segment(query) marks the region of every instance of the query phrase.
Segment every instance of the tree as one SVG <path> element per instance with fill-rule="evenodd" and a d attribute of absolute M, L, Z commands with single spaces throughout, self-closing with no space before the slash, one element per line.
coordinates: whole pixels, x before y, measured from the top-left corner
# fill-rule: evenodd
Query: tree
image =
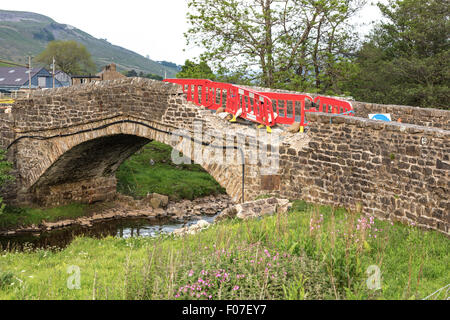
<path fill-rule="evenodd" d="M 45 50 L 36 57 L 36 61 L 41 62 L 48 66 L 52 65 L 54 57 L 55 59 L 55 63 L 57 68 L 65 73 L 73 75 L 78 74 L 95 73 L 96 67 L 92 59 L 90 54 L 84 45 L 80 44 L 75 41 L 51 41 Z"/>
<path fill-rule="evenodd" d="M 198 63 L 193 62 L 189 60 L 186 60 L 185 64 L 181 67 L 181 71 L 176 75 L 177 78 L 198 79 L 205 79 L 214 80 L 217 78 L 216 77 L 211 69 L 205 61 L 201 61 Z"/>
<path fill-rule="evenodd" d="M 450 49 L 449 45 L 450 33 L 449 7 L 447 1 L 437 0 L 390 0 L 387 5 L 378 4 L 386 21 L 377 26 L 359 52 L 357 60 L 359 70 L 353 82 L 352 94 L 359 100 L 378 103 L 399 104 L 426 107 L 448 108 L 450 75 L 448 67 L 450 63 Z"/>
<path fill-rule="evenodd" d="M 163 77 L 155 74 L 149 73 L 150 74 L 145 74 L 141 71 L 140 70 L 139 75 L 134 69 L 129 71 L 124 71 L 123 74 L 127 77 L 138 77 L 151 79 L 163 81 Z"/>
<path fill-rule="evenodd" d="M 127 71 L 123 74 L 126 76 L 129 77 L 138 77 L 138 73 L 133 69 L 133 70 Z"/>
<path fill-rule="evenodd" d="M 363 0 L 190 0 L 188 4 L 189 9 L 188 20 L 191 26 L 185 35 L 188 41 L 207 50 L 202 56 L 207 62 L 211 61 L 216 69 L 225 66 L 237 74 L 248 74 L 247 78 L 267 87 L 280 87 L 294 89 L 314 88 L 318 91 L 325 91 L 331 89 L 339 90 L 337 84 L 347 60 L 353 37 L 348 27 L 349 18 L 364 4 Z"/>
<path fill-rule="evenodd" d="M 146 78 L 150 79 L 157 80 L 161 81 L 165 79 L 161 76 L 155 74 L 149 73 L 150 74 L 146 74 L 145 77 Z"/>

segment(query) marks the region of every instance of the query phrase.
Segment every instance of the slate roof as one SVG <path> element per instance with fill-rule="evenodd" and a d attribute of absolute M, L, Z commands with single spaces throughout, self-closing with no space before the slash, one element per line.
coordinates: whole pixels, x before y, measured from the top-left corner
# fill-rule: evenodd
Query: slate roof
<path fill-rule="evenodd" d="M 0 86 L 23 86 L 27 82 L 29 78 L 28 73 L 28 68 L 22 67 L 0 67 Z M 32 68 L 31 73 L 31 77 L 33 77 L 44 68 Z"/>

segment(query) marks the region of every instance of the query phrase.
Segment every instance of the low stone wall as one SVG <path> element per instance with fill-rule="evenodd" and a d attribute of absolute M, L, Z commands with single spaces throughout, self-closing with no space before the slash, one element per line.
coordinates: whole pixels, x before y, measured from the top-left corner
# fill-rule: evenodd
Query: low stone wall
<path fill-rule="evenodd" d="M 47 187 L 43 190 L 36 190 L 34 194 L 33 194 L 35 198 L 33 202 L 43 207 L 51 207 L 65 205 L 74 202 L 88 204 L 104 201 L 112 201 L 116 195 L 116 189 L 117 181 L 115 177 L 101 177 L 103 178 L 98 178 L 70 183 L 56 185 Z"/>
<path fill-rule="evenodd" d="M 387 105 L 354 101 L 353 97 L 331 97 L 334 98 L 346 100 L 351 102 L 357 117 L 369 118 L 369 114 L 376 114 L 380 113 L 385 114 L 391 114 L 392 120 L 397 121 L 400 119 L 402 123 L 412 124 L 422 126 L 440 128 L 447 130 L 450 130 L 450 105 L 447 110 L 395 105 Z M 244 86 L 247 88 L 262 92 L 292 93 L 293 94 L 306 94 L 310 96 L 314 99 L 320 95 L 316 94 L 307 93 L 278 89 L 274 89 L 252 86 Z"/>
<path fill-rule="evenodd" d="M 308 115 L 310 123 L 308 135 L 312 138 L 307 146 L 299 149 L 283 146 L 280 150 L 281 157 L 280 166 L 281 188 L 275 194 L 294 199 L 303 199 L 310 202 L 354 208 L 361 204 L 364 213 L 375 215 L 380 218 L 409 222 L 414 222 L 422 227 L 434 229 L 449 234 L 450 214 L 450 178 L 450 131 L 397 123 L 388 123 L 353 117 L 336 116 L 320 113 Z"/>
<path fill-rule="evenodd" d="M 450 130 L 450 110 L 444 110 L 428 108 L 422 108 L 406 106 L 390 105 L 386 105 L 358 102 L 352 102 L 357 117 L 369 118 L 369 114 L 375 114 L 379 113 L 384 114 L 391 114 L 392 120 L 397 121 L 399 120 L 403 123 L 412 124 L 422 126 L 439 128 L 447 130 Z"/>
<path fill-rule="evenodd" d="M 12 111 L 15 122 L 14 126 L 17 131 L 22 133 L 64 128 L 112 118 L 126 114 L 145 119 L 151 118 L 152 121 L 161 121 L 163 116 L 172 103 L 178 108 L 182 103 L 181 97 L 177 100 L 172 98 L 169 102 L 169 97 L 175 97 L 182 93 L 177 85 L 147 79 L 135 78 L 126 78 L 124 79 L 89 83 L 89 84 L 42 91 L 35 91 L 30 98 L 17 100 Z"/>

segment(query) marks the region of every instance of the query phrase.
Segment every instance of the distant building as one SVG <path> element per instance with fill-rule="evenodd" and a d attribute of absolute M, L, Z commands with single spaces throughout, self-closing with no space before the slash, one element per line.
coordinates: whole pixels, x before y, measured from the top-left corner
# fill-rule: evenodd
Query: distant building
<path fill-rule="evenodd" d="M 102 77 L 90 75 L 72 75 L 71 77 L 71 81 L 72 85 L 77 85 L 89 83 L 95 81 L 100 81 Z"/>
<path fill-rule="evenodd" d="M 102 72 L 99 73 L 95 75 L 75 75 L 71 76 L 71 80 L 72 85 L 76 85 L 88 83 L 95 81 L 100 81 L 113 80 L 117 79 L 126 78 L 127 77 L 122 74 L 118 72 L 117 72 L 115 64 L 111 64 L 109 65 L 104 67 L 102 71 Z"/>
<path fill-rule="evenodd" d="M 116 65 L 113 63 L 104 67 L 102 72 L 98 73 L 97 76 L 101 77 L 102 82 L 103 81 L 108 80 L 113 80 L 118 79 L 125 78 L 127 77 L 117 71 Z"/>
<path fill-rule="evenodd" d="M 29 88 L 29 69 L 24 67 L 0 67 L 0 90 L 4 92 L 9 92 L 16 91 Z M 48 88 L 53 88 L 53 79 L 51 73 L 44 68 L 31 68 L 31 89 Z M 55 87 L 62 87 L 64 86 L 59 80 L 55 79 Z"/>
<path fill-rule="evenodd" d="M 71 84 L 71 76 L 66 73 L 62 71 L 56 71 L 55 75 L 55 79 L 56 79 L 62 84 L 65 86 L 70 86 Z"/>

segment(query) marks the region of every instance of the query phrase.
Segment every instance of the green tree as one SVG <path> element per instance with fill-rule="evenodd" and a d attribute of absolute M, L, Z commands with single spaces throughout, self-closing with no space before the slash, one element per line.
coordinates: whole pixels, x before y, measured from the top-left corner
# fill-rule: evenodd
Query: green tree
<path fill-rule="evenodd" d="M 65 73 L 73 75 L 78 74 L 95 73 L 96 67 L 91 57 L 91 55 L 85 46 L 75 41 L 51 41 L 45 50 L 36 57 L 36 61 L 43 63 L 49 67 L 53 62 L 53 58 L 55 58 L 55 63 L 57 68 Z"/>
<path fill-rule="evenodd" d="M 14 178 L 13 177 L 9 175 L 9 173 L 11 169 L 11 165 L 12 164 L 7 161 L 5 156 L 6 152 L 4 150 L 0 149 L 0 187 L 4 185 L 6 182 L 10 181 Z M 5 206 L 3 203 L 3 200 L 1 196 L 0 199 L 0 215 L 2 214 Z"/>
<path fill-rule="evenodd" d="M 194 79 L 204 79 L 215 80 L 216 77 L 212 70 L 209 66 L 206 61 L 201 61 L 198 63 L 188 60 L 186 60 L 185 64 L 181 67 L 181 71 L 176 75 L 177 78 Z"/>
<path fill-rule="evenodd" d="M 224 66 L 235 74 L 247 74 L 247 79 L 268 87 L 278 87 L 302 90 L 313 87 L 316 91 L 339 90 L 338 86 L 340 78 L 344 77 L 351 47 L 353 36 L 348 24 L 349 20 L 363 4 L 363 0 L 190 0 L 188 18 L 191 27 L 185 35 L 189 43 L 205 48 L 205 53 L 201 56 L 207 61 L 213 63 L 213 69 L 219 69 Z"/>
<path fill-rule="evenodd" d="M 138 73 L 133 69 L 134 70 L 126 71 L 125 71 L 124 75 L 128 77 L 138 77 Z"/>
<path fill-rule="evenodd" d="M 355 78 L 351 80 L 351 89 L 353 96 L 359 100 L 377 103 L 398 104 L 426 107 L 448 108 L 450 75 L 449 69 L 450 61 L 449 41 L 450 37 L 450 22 L 449 17 L 450 7 L 447 1 L 437 0 L 391 0 L 386 5 L 378 4 L 386 21 L 377 26 L 359 52 L 357 60 L 359 70 Z"/>
<path fill-rule="evenodd" d="M 154 74 L 148 73 L 150 74 L 146 74 L 145 77 L 146 78 L 150 79 L 157 80 L 161 81 L 165 79 L 161 76 Z"/>

